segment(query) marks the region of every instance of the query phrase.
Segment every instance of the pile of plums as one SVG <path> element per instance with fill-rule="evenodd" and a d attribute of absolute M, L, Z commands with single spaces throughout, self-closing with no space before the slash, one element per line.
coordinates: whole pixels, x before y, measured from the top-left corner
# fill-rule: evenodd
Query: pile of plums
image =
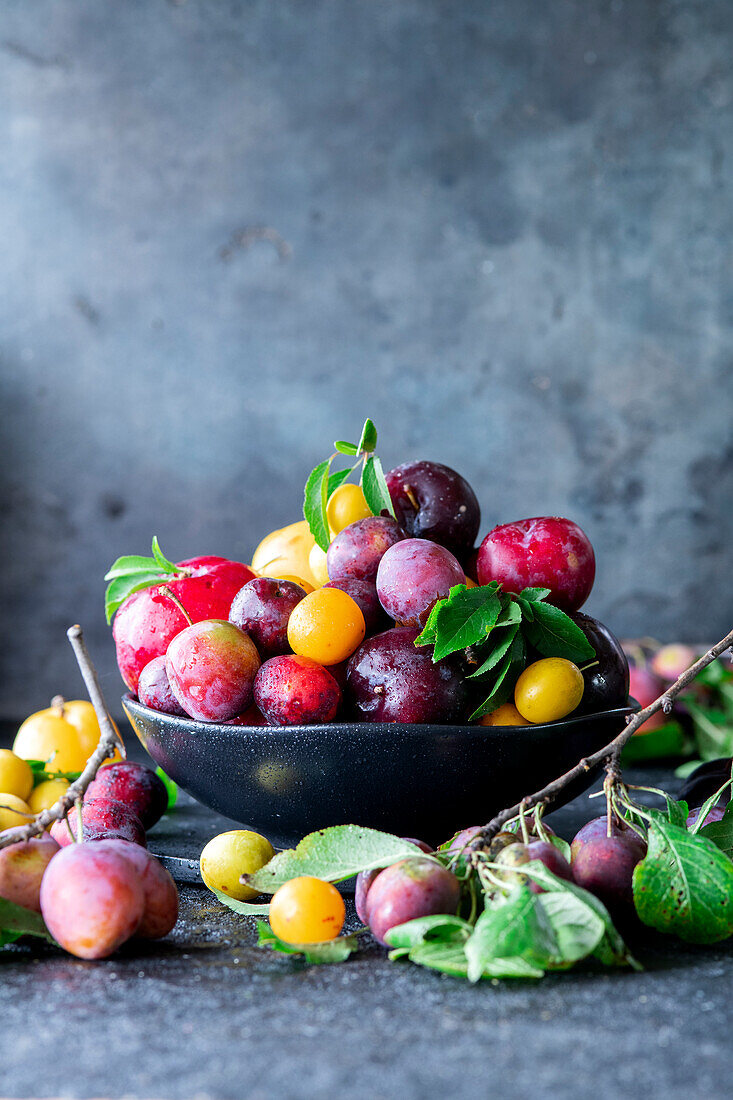
<path fill-rule="evenodd" d="M 619 642 L 603 625 L 579 610 L 591 591 L 595 573 L 594 551 L 585 533 L 569 518 L 539 517 L 497 526 L 475 547 L 480 521 L 479 505 L 471 486 L 455 471 L 439 463 L 422 461 L 399 465 L 385 476 L 396 516 L 370 514 L 359 486 L 340 485 L 328 502 L 331 541 L 325 554 L 298 524 L 266 538 L 253 559 L 264 576 L 239 563 L 209 556 L 180 562 L 179 573 L 162 584 L 133 593 L 117 611 L 113 627 L 120 670 L 130 690 L 153 709 L 202 721 L 246 725 L 294 725 L 330 722 L 338 716 L 369 722 L 446 723 L 466 721 L 481 700 L 467 674 L 469 667 L 454 656 L 433 663 L 430 648 L 414 644 L 433 606 L 456 585 L 499 582 L 510 592 L 534 585 L 550 589 L 548 600 L 572 615 L 596 650 L 596 661 L 580 675 L 569 708 L 579 713 L 594 713 L 627 703 L 628 666 Z M 513 707 L 485 723 L 525 725 L 545 720 L 520 713 Z M 275 538 L 280 548 L 286 531 L 290 556 L 268 560 L 262 548 Z M 536 669 L 548 678 L 544 690 L 552 695 L 557 668 Z"/>
<path fill-rule="evenodd" d="M 167 792 L 161 780 L 146 765 L 130 762 L 118 762 L 101 767 L 85 794 L 81 807 L 82 839 L 78 838 L 79 811 L 72 809 L 65 820 L 55 822 L 49 833 L 0 849 L 0 897 L 41 914 L 54 939 L 70 953 L 87 960 L 107 957 L 132 936 L 151 940 L 167 935 L 175 925 L 178 913 L 178 892 L 171 875 L 146 849 L 145 830 L 157 822 L 167 807 Z"/>

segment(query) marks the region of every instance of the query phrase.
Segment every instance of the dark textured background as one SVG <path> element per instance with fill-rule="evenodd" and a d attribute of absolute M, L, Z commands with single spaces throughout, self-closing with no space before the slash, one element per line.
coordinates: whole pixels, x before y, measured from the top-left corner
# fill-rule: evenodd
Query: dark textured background
<path fill-rule="evenodd" d="M 73 696 L 81 690 L 63 629 L 81 620 L 113 698 L 119 684 L 101 608 L 104 567 L 120 552 L 147 552 L 153 531 L 171 557 L 213 552 L 246 558 L 265 531 L 298 518 L 304 476 L 337 436 L 354 436 L 367 412 L 381 428 L 385 463 L 426 456 L 457 466 L 478 489 L 486 529 L 493 523 L 545 512 L 569 513 L 587 529 L 598 551 L 599 579 L 588 607 L 621 633 L 706 639 L 730 627 L 729 577 L 733 519 L 731 224 L 733 220 L 733 8 L 728 0 L 665 3 L 660 0 L 484 0 L 287 0 L 231 3 L 74 0 L 4 0 L 0 6 L 0 363 L 2 374 L 3 643 L 0 713 L 19 716 L 60 689 Z M 277 232 L 261 240 L 241 232 L 265 225 Z"/>

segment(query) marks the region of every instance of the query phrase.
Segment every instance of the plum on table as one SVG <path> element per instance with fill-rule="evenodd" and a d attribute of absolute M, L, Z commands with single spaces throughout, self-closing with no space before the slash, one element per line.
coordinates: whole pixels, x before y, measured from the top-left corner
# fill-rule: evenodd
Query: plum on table
<path fill-rule="evenodd" d="M 84 798 L 85 803 L 95 800 L 117 801 L 127 805 L 139 818 L 145 830 L 149 829 L 159 820 L 166 811 L 168 803 L 168 795 L 165 785 L 152 769 L 141 763 L 130 761 L 124 761 L 102 766 L 86 790 Z"/>
<path fill-rule="evenodd" d="M 420 857 L 410 857 L 396 863 L 382 871 L 371 884 L 367 894 L 365 905 L 366 920 L 375 938 L 384 945 L 386 933 L 393 927 L 419 917 L 435 914 L 455 914 L 460 900 L 460 884 L 455 875 L 437 862 Z"/>

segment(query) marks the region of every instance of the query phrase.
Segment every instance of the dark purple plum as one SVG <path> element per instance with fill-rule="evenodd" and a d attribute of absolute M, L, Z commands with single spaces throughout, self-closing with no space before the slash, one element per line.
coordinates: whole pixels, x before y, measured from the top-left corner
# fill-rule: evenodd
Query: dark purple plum
<path fill-rule="evenodd" d="M 341 691 L 337 682 L 329 670 L 307 657 L 295 655 L 281 655 L 264 662 L 257 674 L 254 686 L 254 702 L 271 725 L 282 726 L 315 724 L 331 722 L 335 717 L 341 701 Z"/>
<path fill-rule="evenodd" d="M 633 890 L 632 883 L 634 867 L 644 857 L 639 844 L 628 835 L 614 836 L 597 835 L 586 840 L 572 862 L 572 872 L 575 883 L 592 893 L 602 901 L 612 916 L 627 917 L 633 913 Z"/>
<path fill-rule="evenodd" d="M 360 608 L 364 617 L 367 636 L 386 628 L 389 624 L 388 617 L 384 611 L 379 600 L 374 580 L 363 580 L 352 577 L 348 577 L 338 580 L 329 581 L 324 587 L 329 588 L 338 588 L 350 596 Z"/>
<path fill-rule="evenodd" d="M 167 675 L 164 655 L 153 659 L 144 667 L 140 675 L 137 692 L 139 701 L 145 705 L 161 712 L 184 717 L 186 714 L 173 693 Z"/>
<path fill-rule="evenodd" d="M 245 584 L 233 599 L 228 620 L 251 637 L 263 659 L 292 652 L 287 637 L 288 620 L 293 609 L 306 595 L 305 589 L 292 582 L 264 577 L 258 577 Z"/>
<path fill-rule="evenodd" d="M 386 551 L 379 564 L 376 584 L 379 600 L 388 615 L 400 625 L 413 626 L 423 626 L 435 602 L 449 594 L 451 588 L 465 583 L 465 575 L 458 561 L 452 553 L 444 547 L 423 539 L 409 539 L 397 543 Z"/>
<path fill-rule="evenodd" d="M 576 714 L 592 714 L 627 705 L 629 693 L 629 667 L 627 657 L 618 639 L 602 622 L 582 612 L 576 612 L 570 616 L 582 630 L 595 651 L 595 663 L 583 671 L 584 693 Z"/>
<path fill-rule="evenodd" d="M 366 899 L 372 884 L 378 875 L 382 873 L 382 867 L 374 870 L 362 872 L 357 875 L 355 887 L 355 906 L 358 917 L 363 923 L 367 923 L 366 912 Z M 415 838 L 408 837 L 403 839 L 414 844 L 426 853 L 432 852 L 432 848 L 424 842 Z"/>
<path fill-rule="evenodd" d="M 443 545 L 454 553 L 462 555 L 470 551 L 478 533 L 480 522 L 480 507 L 474 491 L 465 479 L 453 469 L 439 463 L 427 461 L 415 461 L 400 465 L 386 473 L 386 479 L 398 523 L 411 537 L 424 538 Z"/>
<path fill-rule="evenodd" d="M 349 660 L 347 672 L 347 698 L 354 713 L 359 719 L 371 722 L 448 723 L 462 719 L 467 704 L 468 692 L 457 666 L 448 659 L 433 663 L 428 650 L 414 645 L 418 632 L 411 627 L 398 627 L 366 639 Z"/>
<path fill-rule="evenodd" d="M 419 857 L 411 857 L 395 864 L 379 873 L 370 886 L 366 899 L 365 913 L 367 922 L 374 936 L 380 943 L 385 944 L 385 937 L 390 928 L 419 917 L 442 913 L 455 914 L 460 900 L 460 885 L 456 876 L 436 862 Z"/>
<path fill-rule="evenodd" d="M 598 837 L 608 837 L 607 816 L 603 815 L 588 822 L 578 831 L 571 844 L 571 866 L 587 842 Z M 611 836 L 625 838 L 631 844 L 636 846 L 640 854 L 639 859 L 646 854 L 646 844 L 642 837 L 627 825 L 616 819 L 612 819 Z"/>
<path fill-rule="evenodd" d="M 144 764 L 132 761 L 118 761 L 100 767 L 94 779 L 88 787 L 84 797 L 84 803 L 94 800 L 103 800 L 123 802 L 138 816 L 145 829 L 151 828 L 165 813 L 168 805 L 168 794 L 165 786 L 159 776 Z"/>
<path fill-rule="evenodd" d="M 704 821 L 704 825 L 719 821 L 723 818 L 725 811 L 725 807 L 719 806 L 713 806 L 708 811 Z M 689 813 L 686 820 L 686 828 L 691 829 L 697 822 L 702 808 L 701 806 L 692 809 Z"/>
<path fill-rule="evenodd" d="M 536 840 L 529 843 L 527 850 L 529 860 L 539 860 L 549 870 L 558 877 L 572 882 L 572 873 L 570 865 L 558 848 L 551 843 L 546 841 Z M 534 882 L 530 882 L 530 890 L 535 893 L 542 893 L 544 889 Z"/>
<path fill-rule="evenodd" d="M 349 525 L 336 535 L 330 544 L 327 553 L 327 567 L 330 580 L 335 581 L 350 578 L 362 580 L 374 580 L 382 557 L 387 550 L 396 543 L 405 538 L 404 533 L 392 518 L 375 516 L 360 520 Z"/>

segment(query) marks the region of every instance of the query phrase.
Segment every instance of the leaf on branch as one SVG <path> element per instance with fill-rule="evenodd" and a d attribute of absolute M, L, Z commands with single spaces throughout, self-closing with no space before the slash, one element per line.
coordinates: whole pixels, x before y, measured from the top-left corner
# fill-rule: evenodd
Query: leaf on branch
<path fill-rule="evenodd" d="M 268 916 L 270 903 L 253 903 L 242 901 L 235 899 L 215 888 L 210 888 L 221 903 L 236 913 L 246 916 Z"/>
<path fill-rule="evenodd" d="M 702 826 L 698 835 L 709 840 L 725 853 L 729 859 L 733 860 L 733 800 L 726 807 L 723 817 L 718 821 L 710 822 Z M 702 813 L 699 819 L 704 819 Z"/>
<path fill-rule="evenodd" d="M 438 610 L 434 621 L 436 638 L 432 660 L 436 662 L 451 654 L 483 641 L 489 635 L 501 612 L 501 601 L 494 590 L 488 592 L 481 587 L 469 588 L 464 585 L 457 585 L 451 588 L 449 596 L 435 604 Z M 418 639 L 416 644 L 424 644 Z"/>
<path fill-rule="evenodd" d="M 364 424 L 357 449 L 357 454 L 370 453 L 376 451 L 377 437 L 377 430 L 372 420 L 367 418 Z"/>
<path fill-rule="evenodd" d="M 296 848 L 277 853 L 262 869 L 241 878 L 246 884 L 264 894 L 273 894 L 283 883 L 301 875 L 308 875 L 332 882 L 343 881 L 362 871 L 386 867 L 404 858 L 417 855 L 429 858 L 415 845 L 398 837 L 372 829 L 351 825 L 330 827 L 310 834 L 301 840 Z"/>
<path fill-rule="evenodd" d="M 308 944 L 290 944 L 280 939 L 264 921 L 257 921 L 258 935 L 258 947 L 268 947 L 275 951 L 290 955 L 302 955 L 309 964 L 327 964 L 343 962 L 358 949 L 358 933 L 339 937 L 322 943 Z"/>
<path fill-rule="evenodd" d="M 357 445 L 346 441 L 340 440 L 334 443 L 334 449 L 339 453 L 347 456 L 354 457 L 357 455 L 358 451 Z"/>
<path fill-rule="evenodd" d="M 6 943 L 11 942 L 23 935 L 29 935 L 44 939 L 52 943 L 55 943 L 40 914 L 20 906 L 0 896 L 0 936 Z"/>
<path fill-rule="evenodd" d="M 394 509 L 387 485 L 380 459 L 375 454 L 370 454 L 363 466 L 361 478 L 361 486 L 368 506 L 374 515 L 378 516 L 385 510 L 394 518 Z"/>
<path fill-rule="evenodd" d="M 635 907 L 642 922 L 662 932 L 672 932 L 685 941 L 696 943 L 715 943 L 733 934 L 733 862 L 708 838 L 690 833 L 681 826 L 657 820 L 649 825 L 647 856 L 634 868 L 633 885 Z"/>
<path fill-rule="evenodd" d="M 152 557 L 136 555 L 119 556 L 105 575 L 104 579 L 109 582 L 105 594 L 105 612 L 108 624 L 116 611 L 126 599 L 136 591 L 164 583 L 166 579 L 178 573 L 180 568 L 161 552 L 157 536 L 152 538 Z"/>
<path fill-rule="evenodd" d="M 497 665 L 509 650 L 519 629 L 519 624 L 515 624 L 510 627 L 502 640 L 497 642 L 495 646 L 486 659 L 477 670 L 470 674 L 468 678 L 478 678 L 484 675 Z M 495 625 L 494 632 L 499 628 Z"/>
<path fill-rule="evenodd" d="M 563 657 L 576 662 L 590 660 L 595 656 L 595 652 L 581 629 L 562 611 L 552 605 L 542 602 L 533 602 L 532 606 L 534 617 L 533 621 L 525 624 L 525 630 L 528 640 L 545 656 Z"/>
<path fill-rule="evenodd" d="M 329 545 L 329 531 L 326 513 L 326 507 L 328 496 L 328 482 L 330 467 L 332 459 L 330 458 L 316 466 L 307 479 L 304 495 L 303 513 L 305 518 L 317 544 L 325 551 Z"/>

